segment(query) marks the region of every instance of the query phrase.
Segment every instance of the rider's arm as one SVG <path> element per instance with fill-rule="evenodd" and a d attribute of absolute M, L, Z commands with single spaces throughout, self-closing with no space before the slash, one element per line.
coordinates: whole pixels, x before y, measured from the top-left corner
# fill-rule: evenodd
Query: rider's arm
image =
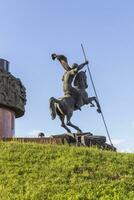
<path fill-rule="evenodd" d="M 75 68 L 71 70 L 70 69 L 70 74 L 74 75 L 78 73 L 78 71 L 82 69 L 84 66 L 88 64 L 88 61 L 85 61 L 85 62 L 80 65 L 79 65 Z"/>
<path fill-rule="evenodd" d="M 70 68 L 68 64 L 67 58 L 63 55 L 59 55 L 53 54 L 51 55 L 53 60 L 57 59 L 61 64 L 66 71 L 70 70 Z"/>
<path fill-rule="evenodd" d="M 70 68 L 67 62 L 63 60 L 58 59 L 65 70 L 70 70 Z"/>
<path fill-rule="evenodd" d="M 77 65 L 79 66 L 71 70 L 71 74 L 73 75 L 77 74 L 79 70 L 81 70 L 84 66 L 88 64 L 88 61 L 86 61 L 80 65 Z"/>
<path fill-rule="evenodd" d="M 88 64 L 88 61 L 86 61 L 77 67 L 77 71 L 81 70 L 84 66 Z"/>

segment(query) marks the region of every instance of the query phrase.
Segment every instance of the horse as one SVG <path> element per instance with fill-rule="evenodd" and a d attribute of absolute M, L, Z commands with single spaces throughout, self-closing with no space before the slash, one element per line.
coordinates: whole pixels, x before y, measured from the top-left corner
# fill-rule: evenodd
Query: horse
<path fill-rule="evenodd" d="M 58 115 L 60 120 L 61 120 L 61 127 L 62 127 L 69 133 L 71 133 L 71 130 L 67 127 L 69 126 L 77 130 L 77 133 L 82 133 L 82 131 L 79 127 L 75 125 L 71 122 L 71 118 L 75 110 L 79 110 L 76 107 L 76 97 L 75 97 L 72 95 L 68 95 L 57 99 L 53 97 L 52 96 L 49 100 L 49 105 L 51 114 L 51 118 L 54 120 L 56 117 L 56 115 Z M 101 113 L 100 105 L 99 104 L 96 98 L 97 97 L 88 97 L 86 90 L 88 86 L 87 81 L 86 71 L 80 71 L 75 77 L 74 81 L 74 85 L 76 89 L 79 93 L 81 95 L 82 101 L 83 102 L 81 106 L 90 104 L 91 107 L 95 107 L 95 105 L 93 104 L 93 100 L 94 101 L 97 107 L 97 112 L 100 113 Z M 66 118 L 66 125 L 65 122 L 65 116 Z"/>

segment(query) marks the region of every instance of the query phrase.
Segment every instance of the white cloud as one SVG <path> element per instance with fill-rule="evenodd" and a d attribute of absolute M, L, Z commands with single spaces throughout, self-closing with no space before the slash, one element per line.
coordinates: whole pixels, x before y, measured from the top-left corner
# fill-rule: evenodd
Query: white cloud
<path fill-rule="evenodd" d="M 114 146 L 115 145 L 117 148 L 117 152 L 128 153 L 134 153 L 134 149 L 132 145 L 128 143 L 128 141 L 124 139 L 113 139 L 112 141 Z"/>
<path fill-rule="evenodd" d="M 128 153 L 134 153 L 134 149 L 130 148 L 125 148 L 127 149 L 121 149 L 117 152 Z"/>
<path fill-rule="evenodd" d="M 123 139 L 112 139 L 112 143 L 115 145 L 118 145 L 124 143 L 126 141 Z"/>

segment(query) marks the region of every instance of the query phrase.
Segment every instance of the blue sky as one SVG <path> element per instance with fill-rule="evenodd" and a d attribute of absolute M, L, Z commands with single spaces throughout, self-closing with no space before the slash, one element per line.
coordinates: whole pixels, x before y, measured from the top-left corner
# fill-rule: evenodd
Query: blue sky
<path fill-rule="evenodd" d="M 0 57 L 10 61 L 10 70 L 16 77 L 20 77 L 27 89 L 27 103 L 25 116 L 16 120 L 16 136 L 36 136 L 38 131 L 42 131 L 49 135 L 56 133 L 63 133 L 64 131 L 60 126 L 59 119 L 52 121 L 50 117 L 48 100 L 51 96 L 58 97 L 63 96 L 61 78 L 64 72 L 58 62 L 53 62 L 50 57 L 51 53 L 55 52 L 61 54 L 65 54 L 68 58 L 70 65 L 74 62 L 82 63 L 84 60 L 80 44 L 83 43 L 85 48 L 88 59 L 90 62 L 90 67 L 101 104 L 107 123 L 111 137 L 115 145 L 121 150 L 134 152 L 133 142 L 134 144 L 134 90 L 134 35 L 134 1 L 118 0 L 94 0 L 64 1 L 59 0 L 55 1 L 49 0 L 19 0 L 0 0 Z M 95 134 L 106 135 L 105 129 L 100 116 L 95 109 L 84 106 L 81 112 L 75 112 L 72 121 L 80 126 L 83 131 L 90 131 Z M 94 95 L 90 80 L 88 90 L 89 96 Z"/>

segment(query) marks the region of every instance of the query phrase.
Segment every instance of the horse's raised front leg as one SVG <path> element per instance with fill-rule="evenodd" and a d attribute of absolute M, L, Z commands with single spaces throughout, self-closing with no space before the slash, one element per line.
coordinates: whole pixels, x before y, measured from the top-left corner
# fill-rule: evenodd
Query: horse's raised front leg
<path fill-rule="evenodd" d="M 77 126 L 71 123 L 70 118 L 71 120 L 72 114 L 73 113 L 68 113 L 70 114 L 67 114 L 66 118 L 67 116 L 67 123 L 66 124 L 71 127 L 72 127 L 76 130 L 77 130 L 78 133 L 82 133 L 82 130 Z"/>
<path fill-rule="evenodd" d="M 93 100 L 96 104 L 97 108 L 97 112 L 100 113 L 101 113 L 101 108 L 99 103 L 97 99 L 95 98 L 97 97 L 90 97 L 89 99 L 91 103 L 91 107 L 92 106 L 92 102 Z M 93 103 L 93 105 L 94 105 L 94 104 Z"/>

